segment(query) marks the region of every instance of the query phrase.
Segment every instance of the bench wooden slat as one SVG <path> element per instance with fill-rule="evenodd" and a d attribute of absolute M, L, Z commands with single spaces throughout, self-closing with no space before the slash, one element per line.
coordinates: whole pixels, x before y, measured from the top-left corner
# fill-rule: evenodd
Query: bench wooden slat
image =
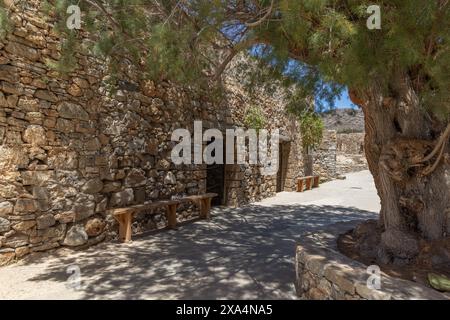
<path fill-rule="evenodd" d="M 306 176 L 304 177 L 299 177 L 297 180 L 297 192 L 302 192 L 305 190 L 310 190 L 313 188 L 319 187 L 320 180 L 320 176 Z"/>
<path fill-rule="evenodd" d="M 188 202 L 192 202 L 199 207 L 200 217 L 204 219 L 210 219 L 211 199 L 219 195 L 212 193 L 206 193 L 208 194 L 187 196 L 179 199 L 169 200 L 162 200 L 146 204 L 136 205 L 131 207 L 111 209 L 107 211 L 107 213 L 113 215 L 115 219 L 119 222 L 119 237 L 121 241 L 126 242 L 131 241 L 132 229 L 131 227 L 134 214 L 153 209 L 164 207 L 166 208 L 166 216 L 168 223 L 168 227 L 172 229 L 176 229 L 177 221 L 176 213 L 179 205 Z"/>

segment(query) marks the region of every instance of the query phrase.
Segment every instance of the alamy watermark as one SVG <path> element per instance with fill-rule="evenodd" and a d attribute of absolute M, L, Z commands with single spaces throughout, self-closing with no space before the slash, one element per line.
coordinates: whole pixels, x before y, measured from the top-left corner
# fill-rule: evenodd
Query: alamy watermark
<path fill-rule="evenodd" d="M 381 288 L 381 271 L 379 266 L 375 265 L 371 265 L 367 267 L 367 272 L 370 276 L 368 278 L 366 282 L 367 288 L 373 290 L 380 290 Z"/>
<path fill-rule="evenodd" d="M 377 29 L 377 30 L 381 29 L 381 9 L 379 5 L 370 5 L 367 9 L 367 14 L 371 14 L 367 20 L 366 25 L 369 30 L 372 30 Z"/>
<path fill-rule="evenodd" d="M 77 5 L 70 5 L 67 9 L 66 13 L 70 15 L 67 19 L 66 21 L 66 25 L 69 30 L 80 29 L 81 29 L 81 10 L 79 6 Z"/>
<path fill-rule="evenodd" d="M 81 270 L 79 266 L 77 265 L 71 265 L 67 267 L 66 272 L 68 274 L 70 274 L 65 284 L 66 288 L 76 290 L 80 290 L 82 289 Z"/>
<path fill-rule="evenodd" d="M 70 5 L 67 9 L 66 13 L 70 15 L 66 21 L 67 28 L 70 30 L 81 29 L 81 22 L 82 24 L 81 15 L 81 8 L 77 5 Z M 377 30 L 381 29 L 381 9 L 379 5 L 368 5 L 366 12 L 370 15 L 367 20 L 366 25 L 369 30 L 377 29 Z"/>
<path fill-rule="evenodd" d="M 261 165 L 261 175 L 273 175 L 277 173 L 279 165 L 278 161 L 279 153 L 279 130 L 277 129 L 270 131 L 263 129 L 258 130 L 252 129 L 244 130 L 243 128 L 227 129 L 224 137 L 222 132 L 217 129 L 208 129 L 203 134 L 203 126 L 202 121 L 195 121 L 193 139 L 191 132 L 186 129 L 177 129 L 173 131 L 171 138 L 172 142 L 178 142 L 172 150 L 171 155 L 172 162 L 177 165 L 186 164 L 194 164 L 198 165 L 203 164 L 238 164 Z"/>

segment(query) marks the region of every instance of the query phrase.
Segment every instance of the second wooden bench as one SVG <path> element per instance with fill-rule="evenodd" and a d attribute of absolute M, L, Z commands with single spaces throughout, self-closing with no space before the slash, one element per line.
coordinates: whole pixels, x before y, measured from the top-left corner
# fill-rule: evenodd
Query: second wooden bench
<path fill-rule="evenodd" d="M 305 177 L 302 177 L 298 178 L 297 183 L 297 192 L 302 192 L 305 190 L 311 190 L 312 188 L 319 187 L 320 181 L 320 176 L 309 176 Z"/>

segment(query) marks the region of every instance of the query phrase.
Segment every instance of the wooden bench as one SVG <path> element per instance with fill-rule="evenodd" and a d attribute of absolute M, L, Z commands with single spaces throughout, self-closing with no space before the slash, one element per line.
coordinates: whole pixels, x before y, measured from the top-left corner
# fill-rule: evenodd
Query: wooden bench
<path fill-rule="evenodd" d="M 195 203 L 199 208 L 201 219 L 210 219 L 211 200 L 218 195 L 214 193 L 208 193 L 201 195 L 196 195 L 183 197 L 179 199 L 169 200 L 164 200 L 123 208 L 112 209 L 108 210 L 108 214 L 111 214 L 119 222 L 119 239 L 123 242 L 127 242 L 131 241 L 132 233 L 132 222 L 135 214 L 160 208 L 166 208 L 166 216 L 168 223 L 168 227 L 172 229 L 176 229 L 177 221 L 176 212 L 179 205 L 184 203 L 191 202 Z"/>
<path fill-rule="evenodd" d="M 297 183 L 297 192 L 302 192 L 305 190 L 310 190 L 313 188 L 319 187 L 320 181 L 320 176 L 309 176 L 305 177 L 302 177 L 298 178 Z"/>

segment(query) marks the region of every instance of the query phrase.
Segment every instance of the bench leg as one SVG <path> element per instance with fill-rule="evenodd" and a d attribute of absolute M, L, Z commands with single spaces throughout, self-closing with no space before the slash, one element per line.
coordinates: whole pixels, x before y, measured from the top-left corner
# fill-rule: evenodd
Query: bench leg
<path fill-rule="evenodd" d="M 319 176 L 315 177 L 314 178 L 314 182 L 313 187 L 317 188 L 318 186 L 319 188 L 320 178 Z"/>
<path fill-rule="evenodd" d="M 131 241 L 132 235 L 132 227 L 131 229 L 132 223 L 132 218 L 133 214 L 131 213 L 126 213 L 119 216 L 115 217 L 116 219 L 119 223 L 119 237 L 120 241 L 124 242 L 128 242 Z"/>
<path fill-rule="evenodd" d="M 303 191 L 304 187 L 303 180 L 298 180 L 297 187 L 297 192 L 303 192 L 304 190 Z"/>
<path fill-rule="evenodd" d="M 307 178 L 306 183 L 306 188 L 307 190 L 311 190 L 312 188 L 312 178 Z"/>
<path fill-rule="evenodd" d="M 172 205 L 167 205 L 166 210 L 166 215 L 168 222 L 168 227 L 171 229 L 176 229 L 177 227 L 177 222 L 176 213 L 178 205 L 176 204 L 170 204 Z"/>
<path fill-rule="evenodd" d="M 210 214 L 211 204 L 212 198 L 207 198 L 205 199 L 201 199 L 200 204 L 200 215 L 202 219 L 210 219 Z"/>

